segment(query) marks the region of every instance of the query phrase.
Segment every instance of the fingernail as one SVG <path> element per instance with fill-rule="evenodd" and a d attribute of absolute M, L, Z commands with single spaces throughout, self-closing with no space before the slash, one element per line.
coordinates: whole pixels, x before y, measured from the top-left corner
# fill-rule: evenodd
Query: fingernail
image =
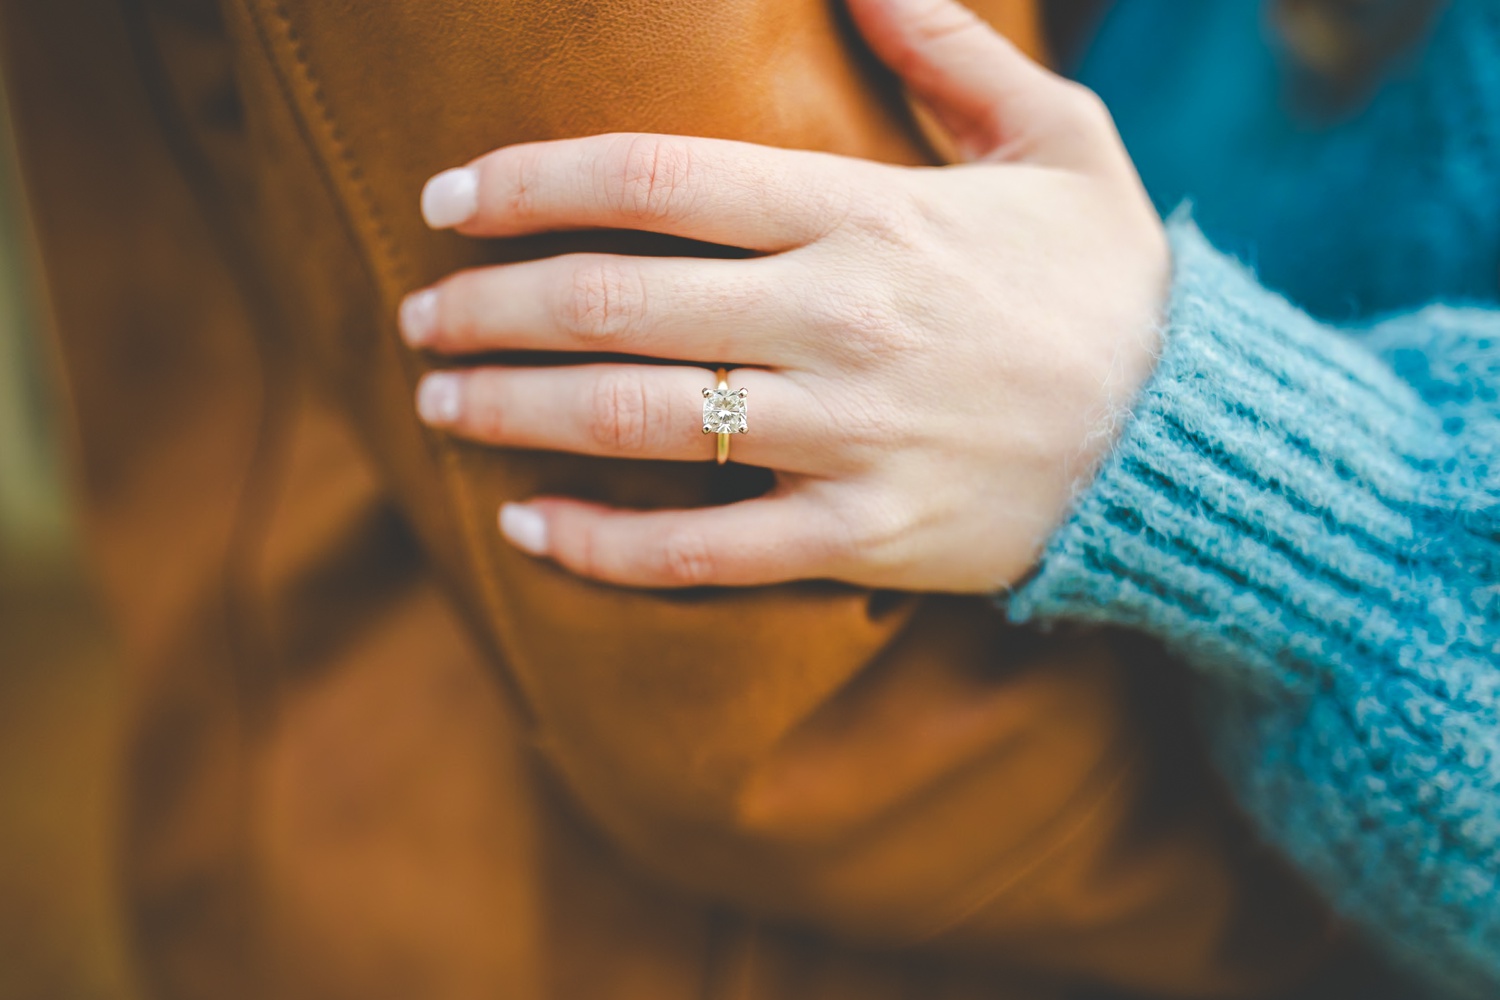
<path fill-rule="evenodd" d="M 534 509 L 520 504 L 509 503 L 502 506 L 500 513 L 500 527 L 503 535 L 515 546 L 532 555 L 546 555 L 548 545 L 548 528 L 545 518 Z"/>
<path fill-rule="evenodd" d="M 421 418 L 429 424 L 448 425 L 456 422 L 459 418 L 461 405 L 461 389 L 459 376 L 445 373 L 435 373 L 425 376 L 419 385 L 417 397 L 417 409 Z"/>
<path fill-rule="evenodd" d="M 449 228 L 461 224 L 474 216 L 478 208 L 478 175 L 473 169 L 465 167 L 448 170 L 434 176 L 425 184 L 421 198 L 421 207 L 424 218 L 428 225 L 435 229 Z"/>
<path fill-rule="evenodd" d="M 403 338 L 409 346 L 417 347 L 423 346 L 431 340 L 436 328 L 437 318 L 437 292 L 433 289 L 425 289 L 409 295 L 403 300 L 399 308 L 398 321 Z"/>

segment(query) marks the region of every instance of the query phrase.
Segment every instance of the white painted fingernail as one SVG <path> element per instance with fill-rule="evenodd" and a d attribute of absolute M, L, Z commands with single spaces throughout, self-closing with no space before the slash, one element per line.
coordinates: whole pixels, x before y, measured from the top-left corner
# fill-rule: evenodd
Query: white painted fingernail
<path fill-rule="evenodd" d="M 436 230 L 453 227 L 469 220 L 478 212 L 478 173 L 471 168 L 465 167 L 445 171 L 434 176 L 425 184 L 421 197 L 421 207 L 424 218 L 428 225 Z"/>
<path fill-rule="evenodd" d="M 429 424 L 446 425 L 455 423 L 460 416 L 461 404 L 461 387 L 459 377 L 448 373 L 435 373 L 425 376 L 419 386 L 417 396 L 417 409 L 421 418 Z"/>
<path fill-rule="evenodd" d="M 431 341 L 436 330 L 437 320 L 437 303 L 438 293 L 433 289 L 426 289 L 407 296 L 401 303 L 398 314 L 398 322 L 402 336 L 409 346 L 420 347 Z"/>
<path fill-rule="evenodd" d="M 548 546 L 548 527 L 545 518 L 535 509 L 519 504 L 508 503 L 502 506 L 500 513 L 500 525 L 503 535 L 515 546 L 532 555 L 546 555 Z"/>

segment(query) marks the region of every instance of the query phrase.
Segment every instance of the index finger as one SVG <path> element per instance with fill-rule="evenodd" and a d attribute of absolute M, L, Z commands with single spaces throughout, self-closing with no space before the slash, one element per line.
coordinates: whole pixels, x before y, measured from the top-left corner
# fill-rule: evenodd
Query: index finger
<path fill-rule="evenodd" d="M 436 175 L 424 187 L 421 206 L 429 225 L 484 237 L 518 236 L 558 230 L 597 229 L 641 230 L 763 252 L 775 252 L 805 245 L 827 233 L 837 223 L 839 198 L 847 199 L 856 161 L 825 154 L 786 150 L 735 141 L 649 134 L 608 134 L 575 139 L 513 145 L 488 154 L 465 166 Z"/>

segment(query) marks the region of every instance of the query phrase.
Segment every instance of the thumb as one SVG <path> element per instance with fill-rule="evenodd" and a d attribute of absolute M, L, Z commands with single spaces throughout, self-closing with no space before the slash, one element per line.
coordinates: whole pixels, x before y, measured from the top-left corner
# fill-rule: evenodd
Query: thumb
<path fill-rule="evenodd" d="M 1036 63 L 957 0 L 847 0 L 852 18 L 874 53 L 892 70 L 952 136 L 965 156 L 971 159 L 1046 160 L 1074 143 L 1050 150 L 1047 141 L 1065 122 L 1077 120 L 1078 93 L 1084 89 L 1059 77 Z"/>

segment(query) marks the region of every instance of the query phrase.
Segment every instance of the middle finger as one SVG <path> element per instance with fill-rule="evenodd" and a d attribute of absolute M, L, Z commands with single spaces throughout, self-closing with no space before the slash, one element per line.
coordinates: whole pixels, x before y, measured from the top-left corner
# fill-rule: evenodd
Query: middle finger
<path fill-rule="evenodd" d="M 449 354 L 515 350 L 566 351 L 626 354 L 667 359 L 783 367 L 803 362 L 807 351 L 796 336 L 795 276 L 774 260 L 704 260 L 593 254 L 577 254 L 461 272 L 432 287 L 412 294 L 401 304 L 400 319 L 404 336 L 412 346 Z"/>

